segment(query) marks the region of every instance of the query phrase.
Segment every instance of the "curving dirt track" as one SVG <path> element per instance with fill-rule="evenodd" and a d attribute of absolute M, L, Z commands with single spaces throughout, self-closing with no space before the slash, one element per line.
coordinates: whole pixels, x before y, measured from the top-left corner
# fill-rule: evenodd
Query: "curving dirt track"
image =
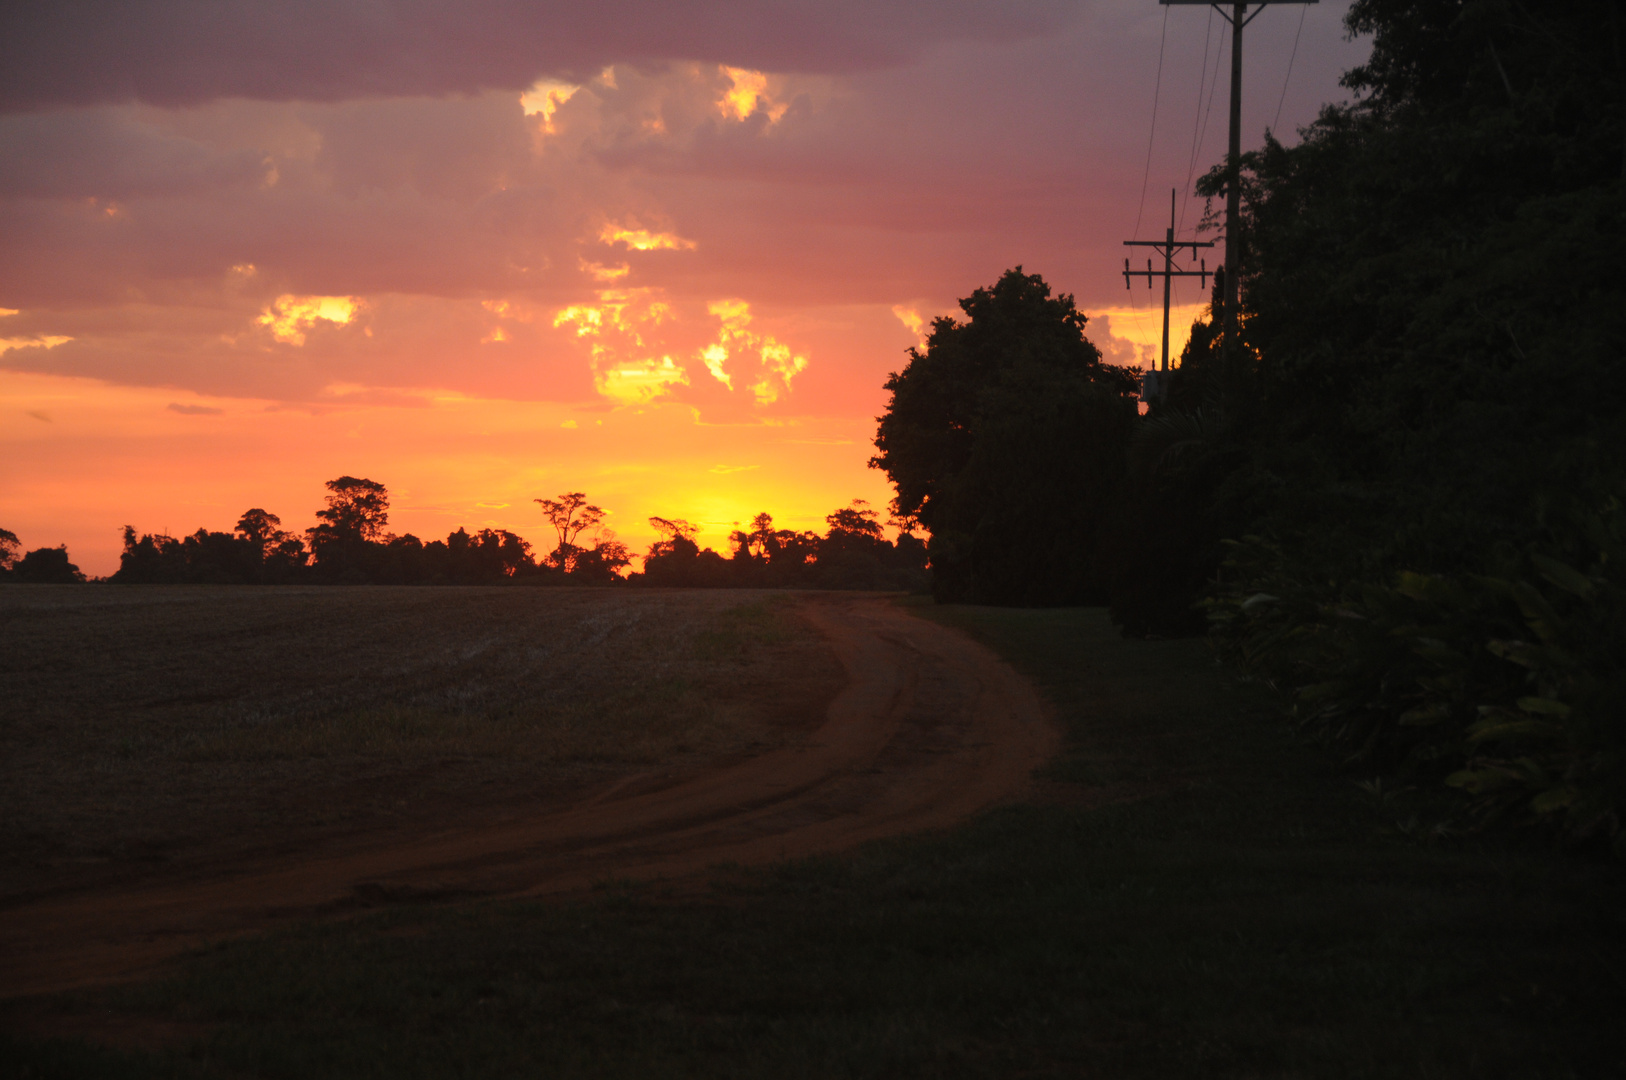
<path fill-rule="evenodd" d="M 0 997 L 19 997 L 131 977 L 202 941 L 266 930 L 284 922 L 392 902 L 568 892 L 610 879 L 679 878 L 722 862 L 757 863 L 842 849 L 875 838 L 946 827 L 1022 792 L 1032 771 L 1054 751 L 1060 738 L 1034 688 L 994 654 L 959 633 L 913 616 L 883 599 L 846 596 L 804 601 L 802 611 L 827 638 L 845 667 L 848 683 L 831 703 L 825 723 L 799 744 L 680 779 L 644 774 L 627 778 L 557 812 L 389 840 L 359 838 L 301 858 L 230 860 L 162 879 L 35 900 L 0 912 Z"/>

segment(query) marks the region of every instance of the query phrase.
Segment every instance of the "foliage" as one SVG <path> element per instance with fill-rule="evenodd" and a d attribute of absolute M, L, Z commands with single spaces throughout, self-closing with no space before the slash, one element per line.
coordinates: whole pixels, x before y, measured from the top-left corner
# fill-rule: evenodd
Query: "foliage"
<path fill-rule="evenodd" d="M 1402 572 L 1389 584 L 1350 582 L 1335 597 L 1305 586 L 1285 551 L 1255 536 L 1234 543 L 1228 567 L 1235 581 L 1210 603 L 1215 624 L 1230 634 L 1239 659 L 1268 670 L 1292 686 L 1299 723 L 1348 750 L 1351 761 L 1408 776 L 1440 780 L 1469 794 L 1476 825 L 1501 817 L 1547 822 L 1573 840 L 1601 837 L 1626 854 L 1621 818 L 1626 802 L 1626 733 L 1618 714 L 1626 689 L 1626 592 L 1617 578 L 1626 552 L 1626 516 L 1618 499 L 1608 499 L 1600 510 L 1555 522 L 1553 541 L 1520 557 L 1503 553 L 1496 574 L 1437 575 Z"/>
<path fill-rule="evenodd" d="M 1054 297 L 1042 278 L 1016 268 L 959 302 L 967 320 L 936 319 L 924 350 L 911 348 L 906 368 L 888 378 L 889 404 L 879 423 L 871 466 L 884 470 L 897 489 L 893 510 L 928 529 L 934 593 L 939 599 L 1022 604 L 1076 603 L 1098 595 L 1101 581 L 1093 561 L 1103 518 L 1123 470 L 1123 451 L 1135 413 L 1136 374 L 1102 363 L 1100 351 L 1083 336 L 1087 319 L 1068 294 Z"/>
<path fill-rule="evenodd" d="M 84 582 L 87 578 L 70 559 L 65 545 L 54 548 L 43 547 L 21 554 L 22 544 L 17 534 L 0 527 L 0 581 L 33 584 L 71 584 Z"/>
<path fill-rule="evenodd" d="M 0 576 L 10 571 L 17 561 L 21 547 L 20 541 L 16 534 L 7 529 L 0 529 Z"/>
<path fill-rule="evenodd" d="M 42 584 L 70 584 L 83 583 L 87 578 L 70 560 L 65 545 L 54 548 L 41 548 L 30 551 L 14 564 L 9 573 L 9 580 L 19 583 Z"/>
<path fill-rule="evenodd" d="M 924 591 L 928 583 L 924 544 L 904 527 L 896 542 L 886 540 L 877 515 L 865 500 L 857 500 L 825 517 L 830 531 L 822 538 L 815 532 L 775 529 L 772 516 L 765 512 L 754 517 L 751 530 L 735 529 L 729 535 L 730 553 L 727 558 L 710 548 L 702 549 L 696 541 L 699 528 L 682 519 L 650 518 L 650 522 L 664 537 L 650 547 L 639 582 L 652 585 L 718 587 L 782 587 Z"/>
<path fill-rule="evenodd" d="M 605 516 L 604 510 L 587 502 L 587 496 L 582 492 L 570 492 L 553 499 L 534 499 L 542 508 L 549 523 L 557 533 L 557 545 L 547 559 L 549 565 L 567 572 L 572 571 L 580 554 L 586 549 L 574 542 L 583 532 L 597 532 Z M 604 558 L 601 554 L 598 559 L 599 564 L 604 564 Z M 606 539 L 613 541 L 613 535 Z"/>
<path fill-rule="evenodd" d="M 633 554 L 602 522 L 606 514 L 580 491 L 537 501 L 554 530 L 557 544 L 547 556 L 537 560 L 528 541 L 508 529 L 456 529 L 442 541 L 384 533 L 390 496 L 382 482 L 343 477 L 329 483 L 328 508 L 318 512 L 319 524 L 308 531 L 309 549 L 297 534 L 282 529 L 280 517 L 260 507 L 243 512 L 234 534 L 200 529 L 186 537 L 141 533 L 126 525 L 119 570 L 109 579 L 118 584 L 277 584 L 296 583 L 422 585 L 563 584 L 608 585 L 627 583 L 693 587 L 770 587 L 925 590 L 925 546 L 904 523 L 896 544 L 885 539 L 877 514 L 862 499 L 829 515 L 829 535 L 774 529 L 771 514 L 758 514 L 751 533 L 736 530 L 730 537 L 735 546 L 729 559 L 694 542 L 700 528 L 683 519 L 650 518 L 662 538 L 649 549 L 642 573 L 627 575 Z M 41 573 L 42 560 L 56 557 L 39 555 L 28 572 Z"/>
<path fill-rule="evenodd" d="M 1626 299 L 1612 266 L 1617 238 L 1626 233 L 1626 80 L 1618 6 L 1598 0 L 1540 7 L 1511 0 L 1357 0 L 1347 17 L 1351 32 L 1373 34 L 1371 60 L 1344 78 L 1359 100 L 1325 110 L 1294 147 L 1271 137 L 1240 163 L 1244 216 L 1235 232 L 1243 267 L 1239 340 L 1223 341 L 1219 306 L 1196 329 L 1169 400 L 1139 424 L 1128 455 L 1137 484 L 1121 502 L 1114 537 L 1114 613 L 1128 629 L 1147 629 L 1150 611 L 1177 612 L 1219 578 L 1208 611 L 1229 651 L 1297 691 L 1300 721 L 1345 749 L 1352 763 L 1448 783 L 1467 795 L 1469 820 L 1546 820 L 1571 838 L 1616 836 L 1626 781 L 1622 725 L 1618 498 L 1626 488 Z M 1221 196 L 1229 174 L 1216 167 L 1199 188 Z"/>

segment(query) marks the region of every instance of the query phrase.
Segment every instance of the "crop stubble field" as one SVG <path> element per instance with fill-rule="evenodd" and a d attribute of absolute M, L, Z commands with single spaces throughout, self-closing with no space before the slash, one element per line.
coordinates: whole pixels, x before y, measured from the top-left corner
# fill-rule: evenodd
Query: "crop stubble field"
<path fill-rule="evenodd" d="M 0 588 L 0 679 L 7 691 L 0 731 L 0 899 L 141 873 L 142 868 L 253 850 L 296 850 L 336 833 L 423 829 L 490 815 L 542 810 L 640 769 L 691 770 L 783 745 L 818 724 L 843 678 L 839 661 L 782 595 L 747 592 L 671 593 L 570 589 L 83 587 Z"/>

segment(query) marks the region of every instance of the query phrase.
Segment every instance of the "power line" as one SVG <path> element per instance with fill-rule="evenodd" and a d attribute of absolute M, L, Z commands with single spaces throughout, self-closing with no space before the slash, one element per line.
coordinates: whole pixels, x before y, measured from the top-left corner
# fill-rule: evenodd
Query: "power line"
<path fill-rule="evenodd" d="M 1283 106 L 1285 102 L 1285 96 L 1288 88 L 1305 17 L 1307 13 L 1307 5 L 1301 8 L 1301 16 L 1296 33 L 1288 67 L 1274 120 L 1270 131 L 1275 132 L 1278 125 Z"/>
<path fill-rule="evenodd" d="M 1155 133 L 1161 82 L 1168 17 L 1168 10 L 1165 6 L 1160 39 L 1159 59 L 1154 94 L 1154 107 L 1151 120 L 1151 127 L 1143 177 L 1143 184 L 1139 199 L 1136 224 L 1134 232 L 1138 233 L 1144 210 L 1144 200 L 1149 177 L 1150 164 L 1155 143 Z"/>
<path fill-rule="evenodd" d="M 1224 278 L 1224 346 L 1227 359 L 1236 358 L 1238 346 L 1238 305 L 1240 268 L 1241 180 L 1241 154 L 1240 143 L 1243 54 L 1243 30 L 1270 2 L 1318 3 L 1320 0 L 1257 0 L 1257 6 L 1252 14 L 1247 13 L 1250 0 L 1234 0 L 1228 13 L 1214 0 L 1159 0 L 1162 5 L 1203 5 L 1219 13 L 1231 27 L 1231 76 L 1230 113 L 1226 161 L 1227 181 Z"/>
<path fill-rule="evenodd" d="M 1202 118 L 1203 98 L 1207 80 L 1208 62 L 1208 49 L 1210 44 L 1214 11 L 1210 8 L 1208 18 L 1202 55 L 1203 63 L 1200 73 L 1194 115 L 1193 134 L 1188 163 L 1188 177 L 1183 188 L 1189 200 L 1191 177 L 1194 173 L 1198 147 L 1199 129 Z M 1184 207 L 1180 216 L 1180 227 L 1183 231 Z"/>
<path fill-rule="evenodd" d="M 1190 160 L 1186 188 L 1189 198 L 1195 173 L 1195 168 L 1202 146 L 1206 141 L 1206 130 L 1210 119 L 1220 77 L 1219 57 L 1226 45 L 1223 35 L 1215 47 L 1214 79 L 1209 87 L 1208 102 L 1201 118 L 1201 133 L 1198 138 L 1197 147 Z M 1184 206 L 1181 207 L 1180 227 L 1183 231 Z M 1207 67 L 1206 46 L 1205 48 L 1205 68 Z M 1210 19 L 1213 13 L 1211 8 Z"/>

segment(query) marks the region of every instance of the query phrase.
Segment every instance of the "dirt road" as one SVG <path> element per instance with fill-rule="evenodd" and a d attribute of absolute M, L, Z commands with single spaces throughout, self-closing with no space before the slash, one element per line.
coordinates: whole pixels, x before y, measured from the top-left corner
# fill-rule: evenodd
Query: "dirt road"
<path fill-rule="evenodd" d="M 724 861 L 748 864 L 842 849 L 875 838 L 946 827 L 1022 792 L 1031 771 L 1054 751 L 1059 735 L 1032 687 L 994 654 L 959 633 L 912 616 L 882 598 L 808 598 L 801 608 L 837 652 L 848 678 L 822 725 L 799 743 L 723 767 L 677 778 L 652 771 L 625 778 L 555 812 L 391 839 L 360 837 L 301 856 L 228 860 L 166 876 L 23 903 L 0 912 L 0 997 L 23 996 L 131 977 L 203 941 L 270 929 L 281 923 L 391 903 L 483 896 L 521 896 L 576 891 L 606 880 L 680 878 Z"/>

